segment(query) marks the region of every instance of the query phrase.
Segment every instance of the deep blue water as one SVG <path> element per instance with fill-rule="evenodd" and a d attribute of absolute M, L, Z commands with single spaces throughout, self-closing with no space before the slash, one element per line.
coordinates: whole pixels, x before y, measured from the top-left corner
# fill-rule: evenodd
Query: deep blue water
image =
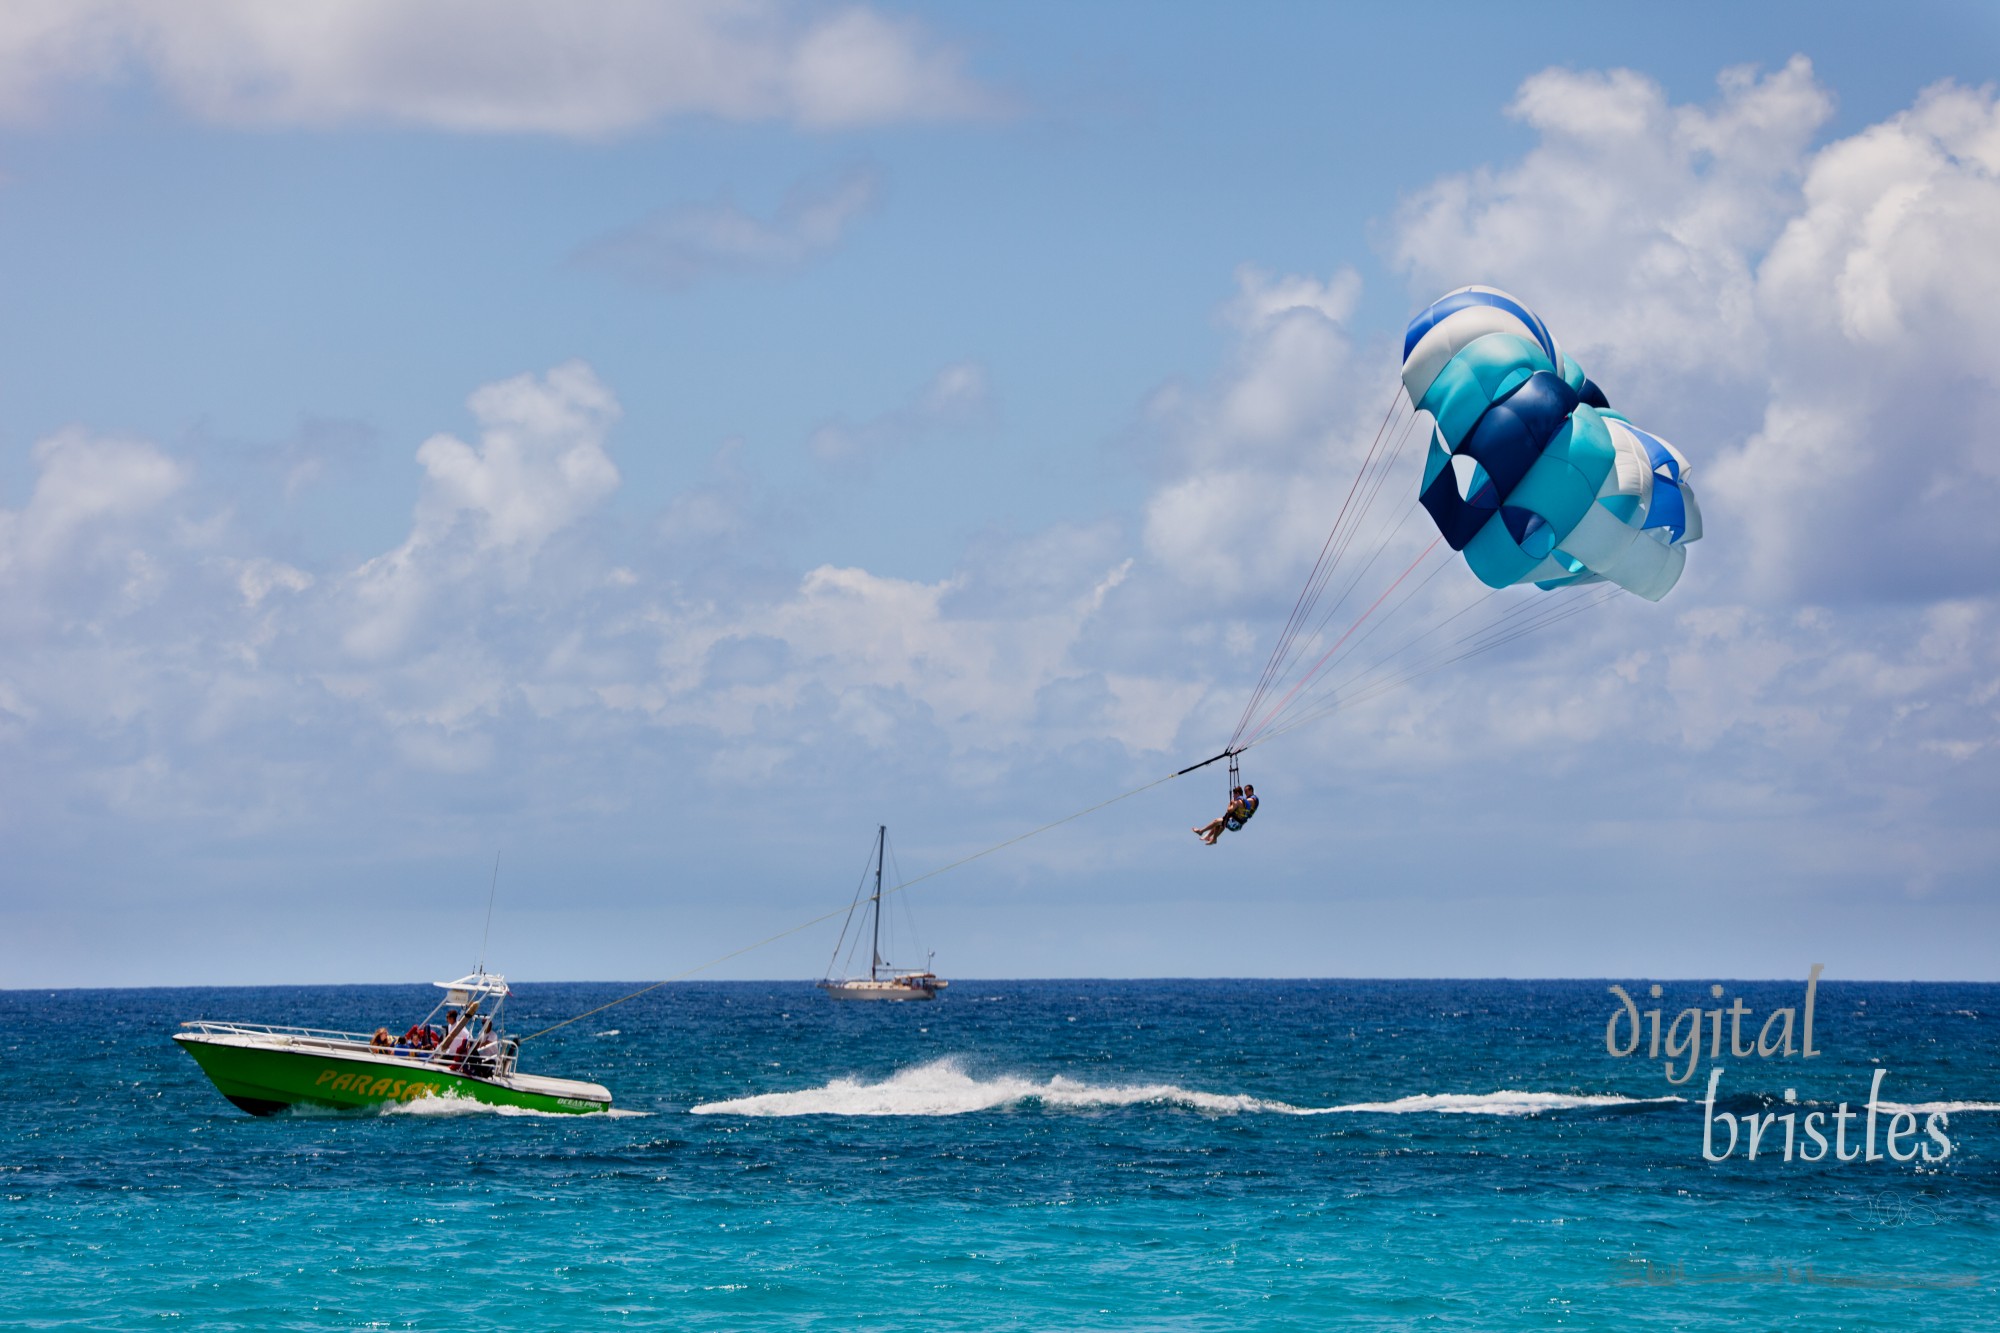
<path fill-rule="evenodd" d="M 2000 1324 L 2000 986 L 1826 981 L 1817 992 L 1814 1060 L 1747 1057 L 1702 1058 L 1691 1080 L 1670 1087 L 1657 1060 L 1606 1055 L 1607 982 L 959 982 L 935 1005 L 836 1005 L 800 982 L 675 985 L 527 1044 L 523 1068 L 602 1081 L 629 1115 L 567 1118 L 475 1113 L 247 1117 L 225 1102 L 168 1038 L 179 1020 L 202 1017 L 362 1029 L 406 1024 L 431 1004 L 428 987 L 0 992 L 0 1323 L 23 1327 L 407 1328 L 548 1327 L 1049 1329 L 1053 1328 L 1680 1328 L 1973 1329 Z M 1877 1067 L 1887 1102 L 1947 1105 L 1943 1161 L 1782 1161 L 1781 1127 L 1765 1135 L 1759 1159 L 1702 1160 L 1702 1098 L 1712 1063 L 1725 1066 L 1718 1108 L 1744 1117 L 1794 1089 L 1804 1112 L 1865 1103 Z M 527 1032 L 629 988 L 517 982 L 513 1028 Z M 1655 1003 L 1639 978 L 1622 982 L 1642 1006 L 1722 1008 L 1704 982 L 1667 982 Z M 1753 1011 L 1745 1041 L 1773 1008 L 1801 1003 L 1797 983 L 1728 984 Z"/>

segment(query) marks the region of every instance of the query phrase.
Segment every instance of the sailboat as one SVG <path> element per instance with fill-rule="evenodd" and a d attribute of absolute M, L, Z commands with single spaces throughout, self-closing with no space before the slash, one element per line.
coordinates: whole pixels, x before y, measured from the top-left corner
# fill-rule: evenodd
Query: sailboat
<path fill-rule="evenodd" d="M 881 908 L 883 865 L 886 844 L 886 825 L 878 826 L 878 839 L 874 862 L 874 891 L 869 900 L 871 958 L 868 976 L 835 978 L 830 973 L 816 985 L 834 999 L 887 1001 L 934 1000 L 938 992 L 950 984 L 933 973 L 928 964 L 922 970 L 898 969 L 884 962 L 881 953 Z M 838 961 L 854 916 L 851 910 L 833 957 Z"/>

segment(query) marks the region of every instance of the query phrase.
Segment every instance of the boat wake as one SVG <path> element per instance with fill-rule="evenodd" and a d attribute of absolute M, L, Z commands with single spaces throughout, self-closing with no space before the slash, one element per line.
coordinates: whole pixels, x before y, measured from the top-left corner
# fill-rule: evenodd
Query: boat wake
<path fill-rule="evenodd" d="M 1609 1094 L 1572 1094 L 1509 1090 L 1480 1094 L 1419 1094 L 1384 1102 L 1362 1102 L 1323 1108 L 1297 1108 L 1293 1113 L 1306 1115 L 1354 1113 L 1396 1114 L 1418 1113 L 1519 1116 L 1574 1109 L 1627 1107 L 1677 1103 L 1686 1099 L 1674 1095 L 1640 1098 Z"/>
<path fill-rule="evenodd" d="M 1244 1095 L 1221 1095 L 1192 1091 L 1168 1084 L 1090 1085 L 1059 1076 L 1040 1082 L 1012 1075 L 980 1079 L 966 1074 L 956 1060 L 945 1059 L 904 1070 L 876 1084 L 842 1077 L 818 1088 L 786 1093 L 774 1093 L 695 1105 L 690 1112 L 703 1115 L 787 1116 L 818 1115 L 857 1116 L 946 1116 L 998 1109 L 1029 1102 L 1068 1110 L 1150 1104 L 1174 1105 L 1219 1114 L 1285 1109 L 1282 1104 Z"/>
<path fill-rule="evenodd" d="M 644 1117 L 652 1113 L 616 1107 L 581 1115 L 489 1103 L 451 1093 L 420 1098 L 405 1102 L 384 1103 L 375 1113 L 387 1116 L 445 1117 L 483 1115 L 548 1119 L 572 1122 L 591 1119 Z"/>
<path fill-rule="evenodd" d="M 1630 1106 L 1682 1101 L 1677 1097 L 1645 1098 L 1504 1090 L 1485 1094 L 1425 1094 L 1383 1102 L 1367 1102 L 1325 1107 L 1306 1107 L 1245 1094 L 1217 1094 L 1169 1084 L 1094 1085 L 1059 1076 L 1040 1081 L 1006 1074 L 983 1079 L 967 1074 L 957 1060 L 947 1059 L 916 1066 L 874 1084 L 844 1077 L 805 1091 L 766 1094 L 699 1104 L 691 1108 L 691 1114 L 762 1117 L 829 1116 L 951 1116 L 1034 1104 L 1046 1109 L 1078 1110 L 1161 1105 L 1215 1115 L 1255 1113 L 1291 1115 L 1430 1113 L 1521 1116 L 1579 1108 Z"/>
<path fill-rule="evenodd" d="M 1953 1114 L 1964 1112 L 1989 1112 L 2000 1111 L 2000 1102 L 1984 1101 L 1937 1101 L 1917 1103 L 1898 1103 L 1883 1101 L 1878 1104 L 1880 1110 L 1891 1112 L 1908 1112 L 1916 1114 L 1944 1113 Z"/>

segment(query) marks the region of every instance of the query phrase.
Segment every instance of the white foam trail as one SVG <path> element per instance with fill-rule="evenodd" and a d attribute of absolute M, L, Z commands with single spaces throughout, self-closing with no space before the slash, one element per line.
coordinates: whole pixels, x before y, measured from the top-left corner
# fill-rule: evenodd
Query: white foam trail
<path fill-rule="evenodd" d="M 1680 1102 L 1686 1100 L 1678 1096 L 1635 1098 L 1613 1095 L 1582 1095 L 1510 1090 L 1501 1090 L 1485 1094 L 1420 1094 L 1385 1102 L 1364 1102 L 1324 1108 L 1301 1108 L 1296 1114 L 1328 1114 L 1351 1113 L 1398 1114 L 1419 1113 L 1518 1116 L 1578 1108 L 1626 1106 Z"/>
<path fill-rule="evenodd" d="M 1078 1108 L 1125 1106 L 1150 1103 L 1178 1105 L 1219 1114 L 1283 1108 L 1283 1104 L 1240 1095 L 1228 1096 L 1190 1091 L 1171 1084 L 1092 1086 L 1059 1076 L 1040 1082 L 1016 1076 L 979 1079 L 966 1074 L 956 1060 L 945 1059 L 904 1070 L 877 1084 L 842 1077 L 818 1088 L 786 1093 L 774 1093 L 695 1105 L 692 1114 L 764 1116 L 834 1115 L 845 1116 L 945 1116 L 995 1109 L 1032 1100 L 1051 1106 Z"/>
<path fill-rule="evenodd" d="M 1882 1101 L 1877 1104 L 1880 1111 L 1907 1112 L 1922 1114 L 1941 1112 L 1952 1114 L 1963 1112 L 1983 1112 L 2000 1111 L 2000 1103 L 1984 1101 L 1939 1101 L 1909 1104 Z"/>
<path fill-rule="evenodd" d="M 491 1115 L 510 1117 L 547 1118 L 568 1121 L 598 1117 L 613 1118 L 645 1117 L 651 1113 L 615 1107 L 599 1112 L 578 1114 L 547 1111 L 518 1106 L 488 1103 L 452 1092 L 417 1098 L 404 1102 L 383 1102 L 378 1113 L 384 1115 L 442 1116 Z"/>
<path fill-rule="evenodd" d="M 1187 1089 L 1173 1084 L 1091 1085 L 1057 1075 L 1042 1082 L 1010 1074 L 981 1079 L 966 1074 L 957 1060 L 945 1059 L 913 1067 L 874 1084 L 851 1078 L 836 1079 L 820 1087 L 793 1092 L 773 1093 L 699 1104 L 691 1108 L 692 1114 L 764 1117 L 829 1116 L 950 1116 L 997 1109 L 1032 1102 L 1051 1108 L 1086 1109 L 1154 1105 L 1177 1107 L 1217 1115 L 1252 1113 L 1315 1115 L 1347 1112 L 1393 1114 L 1417 1112 L 1504 1115 L 1527 1115 L 1551 1110 L 1683 1100 L 1676 1097 L 1646 1099 L 1505 1091 L 1488 1094 L 1429 1094 L 1385 1102 L 1313 1108 L 1242 1094 L 1219 1094 Z"/>

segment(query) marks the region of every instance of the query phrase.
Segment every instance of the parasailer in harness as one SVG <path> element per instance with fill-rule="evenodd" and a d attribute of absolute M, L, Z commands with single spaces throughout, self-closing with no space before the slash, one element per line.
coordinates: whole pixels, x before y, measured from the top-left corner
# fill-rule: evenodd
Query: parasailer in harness
<path fill-rule="evenodd" d="M 1213 845 L 1224 829 L 1241 829 L 1243 820 L 1249 815 L 1243 788 L 1232 788 L 1230 802 L 1223 815 L 1202 826 L 1195 826 L 1192 831 L 1206 843 Z"/>
<path fill-rule="evenodd" d="M 1192 829 L 1206 844 L 1213 845 L 1223 831 L 1240 831 L 1255 814 L 1260 802 L 1253 785 L 1241 783 L 1237 755 L 1233 752 L 1226 752 L 1229 762 L 1230 801 L 1223 815 L 1203 826 L 1197 826 Z"/>

